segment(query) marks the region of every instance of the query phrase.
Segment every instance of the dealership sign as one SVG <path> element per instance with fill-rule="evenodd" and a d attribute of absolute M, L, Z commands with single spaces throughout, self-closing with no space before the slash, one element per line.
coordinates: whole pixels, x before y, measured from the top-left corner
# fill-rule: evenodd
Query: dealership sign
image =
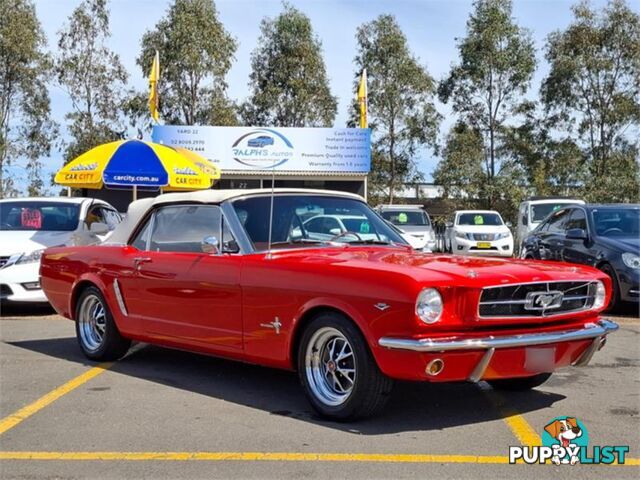
<path fill-rule="evenodd" d="M 172 147 L 182 147 L 187 148 L 209 159 L 224 171 L 235 170 L 279 170 L 313 172 L 369 173 L 371 160 L 370 130 L 355 128 L 278 128 L 244 127 L 180 126 L 154 126 L 152 134 L 152 141 Z"/>

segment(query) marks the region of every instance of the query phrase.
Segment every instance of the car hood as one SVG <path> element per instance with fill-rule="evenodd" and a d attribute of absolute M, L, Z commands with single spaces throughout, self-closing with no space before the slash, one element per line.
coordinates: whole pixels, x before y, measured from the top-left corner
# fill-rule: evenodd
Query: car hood
<path fill-rule="evenodd" d="M 74 233 L 69 231 L 0 231 L 0 256 L 10 256 L 17 253 L 27 253 L 44 248 L 69 244 Z"/>
<path fill-rule="evenodd" d="M 457 232 L 472 233 L 503 233 L 510 232 L 509 228 L 505 225 L 496 226 L 482 225 L 459 225 L 454 227 Z"/>
<path fill-rule="evenodd" d="M 600 243 L 606 247 L 625 252 L 629 252 L 636 253 L 640 254 L 640 238 L 632 237 L 598 237 Z"/>
<path fill-rule="evenodd" d="M 432 230 L 432 226 L 420 225 L 396 225 L 399 229 L 407 233 L 414 234 L 426 234 Z"/>
<path fill-rule="evenodd" d="M 411 252 L 405 249 L 349 246 L 345 247 L 279 252 L 272 258 L 305 263 L 324 264 L 349 268 L 362 268 L 364 272 L 372 269 L 389 271 L 408 275 L 419 281 L 432 284 L 477 287 L 500 284 L 590 279 L 602 276 L 600 272 L 587 266 L 550 262 L 510 259 L 459 256 Z"/>

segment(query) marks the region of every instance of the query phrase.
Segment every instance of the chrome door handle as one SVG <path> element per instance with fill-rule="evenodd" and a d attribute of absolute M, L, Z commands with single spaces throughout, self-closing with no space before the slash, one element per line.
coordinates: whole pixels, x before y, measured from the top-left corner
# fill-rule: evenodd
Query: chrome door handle
<path fill-rule="evenodd" d="M 135 258 L 134 259 L 134 265 L 137 270 L 139 270 L 141 268 L 142 264 L 147 263 L 152 261 L 153 260 L 149 257 L 137 257 Z"/>

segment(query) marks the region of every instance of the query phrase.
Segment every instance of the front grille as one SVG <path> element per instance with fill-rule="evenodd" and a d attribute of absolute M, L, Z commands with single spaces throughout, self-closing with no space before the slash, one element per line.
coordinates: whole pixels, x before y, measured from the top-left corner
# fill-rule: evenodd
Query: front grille
<path fill-rule="evenodd" d="M 13 293 L 11 289 L 8 285 L 4 284 L 0 284 L 0 298 L 4 298 L 9 296 L 13 294 Z"/>
<path fill-rule="evenodd" d="M 10 257 L 8 256 L 0 256 L 0 268 L 2 268 L 8 261 Z"/>
<path fill-rule="evenodd" d="M 473 240 L 480 241 L 493 241 L 495 238 L 495 234 L 487 233 L 477 233 L 473 234 Z"/>
<path fill-rule="evenodd" d="M 597 288 L 597 282 L 585 282 L 568 281 L 564 282 L 551 282 L 520 284 L 485 288 L 481 294 L 479 306 L 479 317 L 484 318 L 517 317 L 547 317 L 555 315 L 586 310 L 593 306 Z"/>

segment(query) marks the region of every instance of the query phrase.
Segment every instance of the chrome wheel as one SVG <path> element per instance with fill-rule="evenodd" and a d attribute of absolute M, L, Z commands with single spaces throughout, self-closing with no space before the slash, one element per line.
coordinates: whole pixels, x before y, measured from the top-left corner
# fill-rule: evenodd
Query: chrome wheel
<path fill-rule="evenodd" d="M 90 352 L 96 352 L 102 345 L 104 340 L 106 329 L 106 311 L 101 299 L 97 296 L 92 294 L 85 297 L 79 310 L 78 321 L 78 330 L 81 342 L 86 349 Z"/>
<path fill-rule="evenodd" d="M 347 401 L 351 394 L 356 380 L 356 362 L 354 351 L 348 339 L 339 330 L 329 327 L 325 327 L 316 331 L 308 342 L 305 357 L 305 365 L 306 375 L 310 389 L 315 397 L 324 404 L 330 406 L 338 406 Z"/>

